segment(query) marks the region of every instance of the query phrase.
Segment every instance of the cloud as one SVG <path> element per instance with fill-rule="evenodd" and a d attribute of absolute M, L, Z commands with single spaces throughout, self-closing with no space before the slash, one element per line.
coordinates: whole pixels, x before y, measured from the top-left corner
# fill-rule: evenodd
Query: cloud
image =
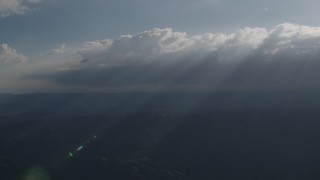
<path fill-rule="evenodd" d="M 0 63 L 7 63 L 5 64 L 14 63 L 18 63 L 23 62 L 27 60 L 27 56 L 26 58 L 23 54 L 18 53 L 15 49 L 11 48 L 8 44 L 0 44 Z"/>
<path fill-rule="evenodd" d="M 320 27 L 311 27 L 288 23 L 277 26 L 270 30 L 263 28 L 244 28 L 230 34 L 220 33 L 208 33 L 191 37 L 184 32 L 175 32 L 170 28 L 145 31 L 135 35 L 125 35 L 113 40 L 109 39 L 87 42 L 75 52 L 82 58 L 78 62 L 65 64 L 45 71 L 28 77 L 28 78 L 46 80 L 61 86 L 83 88 L 91 87 L 101 89 L 105 88 L 128 89 L 154 89 L 158 86 L 162 89 L 184 89 L 181 87 L 189 87 L 189 89 L 240 89 L 264 89 L 307 88 L 320 88 L 317 78 L 320 74 L 320 32 Z"/>
<path fill-rule="evenodd" d="M 83 58 L 82 62 L 94 64 L 119 65 L 145 62 L 150 62 L 163 56 L 168 56 L 187 55 L 195 53 L 204 54 L 217 52 L 221 52 L 239 49 L 246 50 L 251 50 L 257 48 L 267 36 L 267 31 L 262 28 L 246 28 L 238 31 L 232 34 L 211 34 L 211 33 L 190 37 L 184 32 L 174 32 L 169 28 L 164 29 L 155 29 L 137 34 L 132 36 L 132 35 L 121 36 L 120 38 L 113 40 L 106 39 L 106 40 L 90 42 L 85 43 L 86 47 L 78 52 Z"/>
<path fill-rule="evenodd" d="M 67 51 L 67 47 L 65 43 L 64 43 L 60 45 L 59 45 L 55 48 L 49 51 L 44 54 L 46 56 L 55 55 L 59 55 L 63 54 Z"/>
<path fill-rule="evenodd" d="M 38 4 L 43 0 L 0 0 L 0 18 L 2 18 L 15 14 L 23 14 L 33 9 L 36 4 Z"/>

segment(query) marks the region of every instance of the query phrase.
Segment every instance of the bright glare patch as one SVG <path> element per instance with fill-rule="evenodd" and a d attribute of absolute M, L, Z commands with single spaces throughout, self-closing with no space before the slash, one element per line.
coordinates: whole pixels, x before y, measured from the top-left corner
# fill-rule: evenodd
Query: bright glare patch
<path fill-rule="evenodd" d="M 42 167 L 38 166 L 33 166 L 35 167 L 32 167 L 28 170 L 24 176 L 22 176 L 21 180 L 50 180 L 49 174 L 47 170 Z"/>

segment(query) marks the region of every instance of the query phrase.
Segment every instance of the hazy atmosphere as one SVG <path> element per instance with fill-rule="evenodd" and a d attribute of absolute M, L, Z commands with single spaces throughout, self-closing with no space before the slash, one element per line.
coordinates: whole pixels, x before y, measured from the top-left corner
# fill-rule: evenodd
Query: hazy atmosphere
<path fill-rule="evenodd" d="M 320 120 L 320 40 L 320 0 L 125 0 L 0 0 L 0 180 L 227 180 L 320 180 L 320 175 Z"/>
<path fill-rule="evenodd" d="M 297 88 L 310 90 L 319 89 L 318 80 L 320 64 L 318 58 L 320 50 L 320 24 L 317 19 L 320 2 L 314 0 L 300 1 L 260 1 L 246 0 L 241 2 L 229 0 L 203 0 L 195 2 L 178 0 L 168 1 L 147 1 L 143 0 L 125 1 L 79 0 L 75 1 L 27 0 L 0 0 L 0 93 L 57 92 L 85 92 L 178 91 L 199 92 L 217 90 L 250 90 L 269 89 L 273 90 Z"/>

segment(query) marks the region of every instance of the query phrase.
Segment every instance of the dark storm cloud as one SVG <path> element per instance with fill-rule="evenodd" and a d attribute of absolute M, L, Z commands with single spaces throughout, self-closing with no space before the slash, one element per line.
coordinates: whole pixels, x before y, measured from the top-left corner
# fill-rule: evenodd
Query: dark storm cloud
<path fill-rule="evenodd" d="M 142 87 L 149 86 L 188 87 L 193 86 L 197 87 L 238 89 L 254 88 L 267 89 L 300 88 L 319 88 L 318 81 L 320 65 L 319 61 L 320 39 L 320 28 L 288 24 L 282 24 L 269 31 L 263 28 L 245 28 L 230 34 L 206 34 L 195 36 L 189 36 L 185 33 L 179 32 L 174 32 L 170 29 L 155 29 L 134 35 L 126 35 L 114 40 L 104 40 L 85 43 L 84 47 L 76 51 L 81 56 L 82 60 L 48 72 L 32 75 L 31 79 L 44 79 L 68 87 L 123 87 L 138 86 Z"/>

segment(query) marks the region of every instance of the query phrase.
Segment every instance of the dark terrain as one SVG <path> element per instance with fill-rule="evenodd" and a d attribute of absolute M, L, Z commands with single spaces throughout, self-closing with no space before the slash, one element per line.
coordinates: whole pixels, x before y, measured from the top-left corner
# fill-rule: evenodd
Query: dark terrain
<path fill-rule="evenodd" d="M 15 95 L 4 94 L 0 95 L 0 179 L 9 180 L 13 179 L 24 180 L 68 180 L 72 179 L 83 180 L 103 180 L 107 179 L 124 180 L 188 180 L 226 179 L 265 180 L 277 179 L 282 180 L 320 179 L 320 112 L 320 92 L 276 92 L 272 93 L 256 92 L 218 92 L 209 94 L 198 94 L 194 93 L 184 94 L 171 93 L 155 94 L 132 93 L 114 94 L 41 94 Z"/>

